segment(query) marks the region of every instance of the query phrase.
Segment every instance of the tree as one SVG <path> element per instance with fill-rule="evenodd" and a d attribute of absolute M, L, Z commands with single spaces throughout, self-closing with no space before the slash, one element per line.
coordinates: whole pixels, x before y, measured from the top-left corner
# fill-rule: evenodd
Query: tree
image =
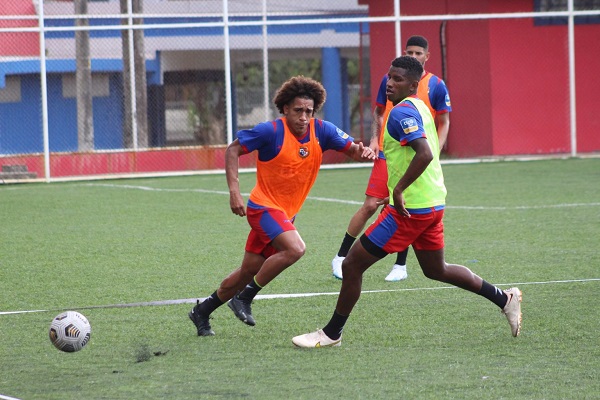
<path fill-rule="evenodd" d="M 147 92 L 145 58 L 144 37 L 143 29 L 135 29 L 133 32 L 133 51 L 135 92 L 136 106 L 136 115 L 133 116 L 132 104 L 130 58 L 129 37 L 128 30 L 122 30 L 121 35 L 122 40 L 123 62 L 123 78 L 124 110 L 123 132 L 124 136 L 123 140 L 125 148 L 133 148 L 133 118 L 136 117 L 137 131 L 137 145 L 144 148 L 148 146 L 148 117 Z M 143 13 L 143 0 L 120 0 L 121 14 L 128 14 L 128 1 L 132 1 L 132 12 L 138 14 Z M 137 25 L 142 24 L 143 18 L 133 18 L 133 25 Z M 124 18 L 121 23 L 124 25 L 128 24 L 128 19 Z"/>
<path fill-rule="evenodd" d="M 89 38 L 89 31 L 85 30 L 75 31 L 76 59 L 76 91 L 77 113 L 78 143 L 78 151 L 88 151 L 93 150 L 94 146 L 93 110 L 92 87 L 91 64 Z M 87 0 L 74 0 L 74 12 L 78 15 L 86 15 L 88 11 Z M 89 26 L 89 21 L 85 18 L 77 18 L 75 22 L 77 27 L 85 27 Z"/>

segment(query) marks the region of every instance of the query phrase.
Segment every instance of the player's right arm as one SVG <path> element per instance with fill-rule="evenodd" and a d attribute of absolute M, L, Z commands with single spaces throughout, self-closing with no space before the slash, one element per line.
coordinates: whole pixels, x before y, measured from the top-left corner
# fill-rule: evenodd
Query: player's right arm
<path fill-rule="evenodd" d="M 254 151 L 258 151 L 258 160 L 267 161 L 275 157 L 278 153 L 275 140 L 276 134 L 276 125 L 275 121 L 268 121 L 259 124 L 251 129 L 241 130 L 237 132 L 237 137 L 227 148 L 225 154 L 225 166 L 227 183 L 229 188 L 230 196 L 230 207 L 232 212 L 237 215 L 242 216 L 246 215 L 245 203 L 240 192 L 239 183 L 239 157 Z"/>
<path fill-rule="evenodd" d="M 387 101 L 386 88 L 388 77 L 384 75 L 380 83 L 377 95 L 376 102 L 373 112 L 373 120 L 371 126 L 371 138 L 369 146 L 375 153 L 377 156 L 379 155 L 382 132 Z"/>
<path fill-rule="evenodd" d="M 380 136 L 382 129 L 384 121 L 385 106 L 378 105 L 375 106 L 373 113 L 373 121 L 371 125 L 371 138 L 369 146 L 378 156 L 380 150 L 379 146 Z"/>
<path fill-rule="evenodd" d="M 239 181 L 239 157 L 244 154 L 246 154 L 238 139 L 235 139 L 227 148 L 225 154 L 225 163 L 226 177 L 230 195 L 230 208 L 233 213 L 240 216 L 245 216 L 246 213 L 244 201 L 240 192 Z"/>

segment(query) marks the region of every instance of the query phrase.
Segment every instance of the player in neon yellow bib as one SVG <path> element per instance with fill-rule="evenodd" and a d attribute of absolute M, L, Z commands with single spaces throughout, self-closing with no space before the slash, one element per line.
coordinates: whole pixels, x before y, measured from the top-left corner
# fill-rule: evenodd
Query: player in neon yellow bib
<path fill-rule="evenodd" d="M 328 347 L 341 345 L 342 331 L 361 293 L 363 273 L 373 264 L 389 254 L 405 250 L 410 244 L 426 277 L 453 285 L 483 296 L 498 306 L 507 317 L 513 336 L 518 336 L 521 328 L 521 292 L 517 287 L 504 291 L 482 279 L 465 266 L 445 263 L 444 251 L 443 217 L 446 191 L 439 159 L 439 148 L 437 135 L 431 114 L 423 102 L 416 97 L 418 84 L 423 70 L 421 63 L 413 57 L 403 56 L 394 59 L 388 73 L 389 78 L 386 87 L 386 96 L 395 105 L 387 117 L 384 140 L 384 145 L 388 171 L 389 203 L 375 221 L 352 247 L 342 264 L 343 280 L 335 311 L 329 322 L 323 329 L 294 337 L 292 341 L 297 347 Z"/>
<path fill-rule="evenodd" d="M 446 191 L 439 157 L 434 157 L 425 170 L 403 193 L 407 208 L 421 208 L 445 205 Z M 388 130 L 387 121 L 384 136 L 384 146 L 387 150 L 385 155 L 388 162 L 388 188 L 391 194 L 396 185 L 408 168 L 416 151 L 410 146 L 406 145 L 407 138 L 402 138 L 399 145 L 399 140 L 393 137 Z M 439 154 L 439 143 L 435 123 L 425 103 L 416 97 L 408 97 L 394 107 L 410 107 L 409 104 L 415 107 L 423 122 L 423 126 L 427 141 L 431 150 L 432 154 Z M 419 129 L 415 117 L 403 118 L 401 126 L 404 132 L 408 133 L 408 137 Z M 393 197 L 390 197 L 390 205 L 394 204 Z"/>

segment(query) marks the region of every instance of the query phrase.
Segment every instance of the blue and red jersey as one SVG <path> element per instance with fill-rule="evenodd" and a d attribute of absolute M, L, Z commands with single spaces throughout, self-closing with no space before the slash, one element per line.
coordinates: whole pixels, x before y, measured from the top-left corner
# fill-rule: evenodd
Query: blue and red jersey
<path fill-rule="evenodd" d="M 258 150 L 258 159 L 261 161 L 267 161 L 273 159 L 280 151 L 283 143 L 284 133 L 284 124 L 282 118 L 277 120 L 260 123 L 253 128 L 239 131 L 237 135 L 241 145 L 245 152 L 249 153 L 255 150 Z M 347 134 L 330 122 L 318 119 L 314 119 L 315 133 L 317 139 L 321 147 L 322 151 L 330 150 L 343 151 L 347 150 L 353 142 L 353 138 Z M 311 139 L 308 131 L 302 138 L 297 140 L 301 143 L 306 143 Z"/>
<path fill-rule="evenodd" d="M 433 116 L 452 111 L 448 90 L 443 80 L 430 72 L 426 72 L 424 76 L 420 79 L 418 97 L 430 108 Z M 388 78 L 387 74 L 382 78 L 376 100 L 376 105 L 380 107 L 386 107 L 388 101 L 386 94 L 386 86 Z M 428 96 L 420 95 L 427 92 Z"/>

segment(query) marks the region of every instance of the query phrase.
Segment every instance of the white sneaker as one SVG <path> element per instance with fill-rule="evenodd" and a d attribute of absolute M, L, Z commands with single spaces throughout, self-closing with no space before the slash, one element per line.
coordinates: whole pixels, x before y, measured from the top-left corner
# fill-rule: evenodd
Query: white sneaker
<path fill-rule="evenodd" d="M 504 308 L 503 308 L 502 312 L 506 317 L 508 321 L 511 328 L 512 335 L 516 337 L 520 334 L 522 321 L 521 303 L 522 299 L 522 293 L 517 287 L 511 288 L 504 291 L 508 297 L 508 301 Z"/>
<path fill-rule="evenodd" d="M 332 261 L 332 266 L 333 276 L 338 279 L 342 280 L 343 279 L 342 272 L 342 263 L 345 258 L 346 257 L 338 256 L 336 255 Z"/>
<path fill-rule="evenodd" d="M 385 281 L 392 282 L 399 281 L 403 280 L 407 278 L 407 274 L 406 265 L 401 265 L 395 264 L 389 274 L 386 276 Z"/>
<path fill-rule="evenodd" d="M 313 332 L 297 336 L 292 339 L 293 344 L 298 347 L 307 348 L 335 347 L 341 346 L 341 336 L 339 339 L 335 340 L 330 339 L 323 331 L 324 330 L 320 329 L 315 332 Z"/>

